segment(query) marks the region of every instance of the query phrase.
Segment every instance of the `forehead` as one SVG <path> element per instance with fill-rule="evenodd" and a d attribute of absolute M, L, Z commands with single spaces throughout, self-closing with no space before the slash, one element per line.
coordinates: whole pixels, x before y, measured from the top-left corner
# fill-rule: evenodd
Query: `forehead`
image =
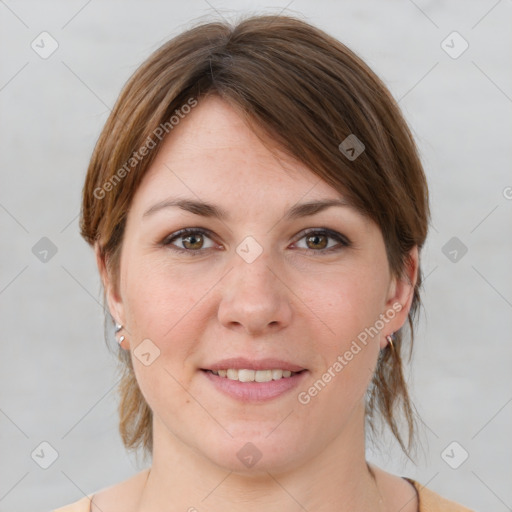
<path fill-rule="evenodd" d="M 226 102 L 214 95 L 200 101 L 198 105 L 175 126 L 170 134 L 164 141 L 157 155 L 140 186 L 136 196 L 144 201 L 167 194 L 193 196 L 203 199 L 210 197 L 221 198 L 223 202 L 238 201 L 257 201 L 260 207 L 274 200 L 281 201 L 293 198 L 297 201 L 302 198 L 309 200 L 341 197 L 340 193 L 330 186 L 303 164 L 281 151 L 268 137 L 263 141 L 246 122 L 237 111 Z"/>

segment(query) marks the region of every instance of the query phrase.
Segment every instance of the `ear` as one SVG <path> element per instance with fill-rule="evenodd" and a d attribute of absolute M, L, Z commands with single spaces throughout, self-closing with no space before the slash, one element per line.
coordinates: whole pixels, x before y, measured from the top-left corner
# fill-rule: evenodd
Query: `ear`
<path fill-rule="evenodd" d="M 418 247 L 414 246 L 409 253 L 406 262 L 402 276 L 392 278 L 390 284 L 387 298 L 385 306 L 384 316 L 389 319 L 382 332 L 380 344 L 381 349 L 387 345 L 386 337 L 399 330 L 405 323 L 408 317 L 414 295 L 415 286 L 418 278 L 419 264 L 419 254 Z"/>
<path fill-rule="evenodd" d="M 116 322 L 125 325 L 125 316 L 124 307 L 118 291 L 117 290 L 112 276 L 107 267 L 105 259 L 98 242 L 96 242 L 94 247 L 97 265 L 103 285 L 105 291 L 105 295 L 110 313 Z"/>

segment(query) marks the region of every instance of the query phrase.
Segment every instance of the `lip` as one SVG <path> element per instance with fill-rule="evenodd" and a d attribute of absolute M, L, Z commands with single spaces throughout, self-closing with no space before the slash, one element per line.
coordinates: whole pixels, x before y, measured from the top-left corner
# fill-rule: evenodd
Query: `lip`
<path fill-rule="evenodd" d="M 242 382 L 218 376 L 206 370 L 201 370 L 201 372 L 218 391 L 234 399 L 244 402 L 262 402 L 274 399 L 285 394 L 291 390 L 297 387 L 309 372 L 305 370 L 289 377 L 267 382 Z M 252 362 L 253 367 L 247 366 L 240 366 L 240 368 L 253 369 L 266 369 L 270 368 L 268 365 L 263 368 L 254 368 L 256 362 Z M 288 369 L 278 365 L 272 367 L 275 368 Z M 289 370 L 292 371 L 301 371 L 300 367 L 294 367 L 300 370 Z M 218 369 L 224 369 L 221 365 Z M 229 360 L 231 365 L 233 360 Z M 232 365 L 228 368 L 234 368 Z M 268 362 L 268 360 L 263 361 Z"/>
<path fill-rule="evenodd" d="M 258 360 L 250 359 L 243 357 L 234 357 L 225 359 L 204 367 L 203 370 L 214 370 L 216 371 L 226 369 L 243 369 L 258 370 L 277 369 L 288 370 L 292 372 L 299 372 L 306 369 L 305 368 L 280 359 L 268 358 Z"/>

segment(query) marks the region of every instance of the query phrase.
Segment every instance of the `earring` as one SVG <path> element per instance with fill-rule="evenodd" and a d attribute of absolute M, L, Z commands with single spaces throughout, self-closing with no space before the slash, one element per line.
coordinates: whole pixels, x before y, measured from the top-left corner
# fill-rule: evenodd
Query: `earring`
<path fill-rule="evenodd" d="M 115 334 L 117 335 L 118 332 L 122 330 L 123 326 L 120 324 L 116 322 L 115 327 Z M 117 341 L 119 345 L 120 346 L 121 346 L 123 341 L 124 341 L 125 337 L 126 336 L 122 335 L 118 338 L 117 337 Z"/>
<path fill-rule="evenodd" d="M 389 345 L 391 350 L 392 350 L 394 353 L 395 349 L 393 342 L 393 337 L 394 333 L 390 334 L 392 335 L 387 335 L 386 338 L 387 342 L 388 340 L 388 345 Z"/>

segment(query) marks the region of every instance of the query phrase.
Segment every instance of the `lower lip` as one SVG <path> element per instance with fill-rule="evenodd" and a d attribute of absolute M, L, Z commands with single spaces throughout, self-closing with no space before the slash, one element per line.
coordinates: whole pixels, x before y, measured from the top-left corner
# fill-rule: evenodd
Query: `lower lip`
<path fill-rule="evenodd" d="M 213 374 L 209 371 L 201 370 L 202 372 L 217 389 L 224 394 L 241 401 L 248 402 L 260 402 L 272 399 L 280 396 L 297 387 L 305 377 L 307 371 L 303 371 L 287 378 L 283 378 L 266 382 L 241 382 L 237 380 L 233 380 Z"/>

